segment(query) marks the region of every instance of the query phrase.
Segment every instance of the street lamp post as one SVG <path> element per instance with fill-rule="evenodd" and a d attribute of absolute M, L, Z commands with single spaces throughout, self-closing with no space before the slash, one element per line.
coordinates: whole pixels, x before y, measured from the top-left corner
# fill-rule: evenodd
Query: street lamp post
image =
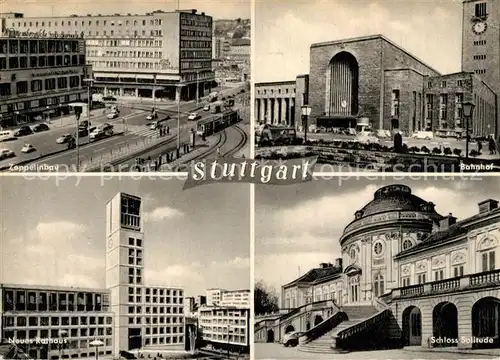
<path fill-rule="evenodd" d="M 200 103 L 199 102 L 199 70 L 197 70 L 196 73 L 196 104 Z"/>
<path fill-rule="evenodd" d="M 466 159 L 468 159 L 469 155 L 469 121 L 472 119 L 473 113 L 475 106 L 474 102 L 470 101 L 467 101 L 462 104 L 463 109 L 463 114 L 465 118 L 466 122 Z"/>
<path fill-rule="evenodd" d="M 181 91 L 185 84 L 180 83 L 176 85 L 177 95 L 176 93 L 177 101 L 177 133 L 176 154 L 177 160 L 180 156 L 180 109 L 181 95 Z"/>
<path fill-rule="evenodd" d="M 156 112 L 156 91 L 157 79 L 157 75 L 156 73 L 152 76 L 154 76 L 153 95 L 152 93 L 153 99 L 153 116 Z"/>
<path fill-rule="evenodd" d="M 93 83 L 94 79 L 92 78 L 87 78 L 82 80 L 87 84 L 87 95 L 88 99 L 87 100 L 87 130 L 89 129 L 90 123 L 90 114 L 91 110 L 92 98 L 91 90 Z M 79 126 L 79 121 L 77 118 L 76 140 L 76 171 L 79 172 L 80 170 L 79 147 L 79 131 L 80 127 Z M 90 142 L 90 137 L 89 140 Z"/>
<path fill-rule="evenodd" d="M 99 348 L 100 346 L 104 346 L 104 343 L 101 341 L 96 339 L 89 343 L 89 345 L 95 347 L 96 349 L 95 355 L 95 359 L 98 360 Z"/>
<path fill-rule="evenodd" d="M 302 117 L 304 129 L 304 142 L 307 142 L 308 121 L 308 118 L 311 112 L 311 107 L 307 105 L 302 105 L 301 108 Z"/>

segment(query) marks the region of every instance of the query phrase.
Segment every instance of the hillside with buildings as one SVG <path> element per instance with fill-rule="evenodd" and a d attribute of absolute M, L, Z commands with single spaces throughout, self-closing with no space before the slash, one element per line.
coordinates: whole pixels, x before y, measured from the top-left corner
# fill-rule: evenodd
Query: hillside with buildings
<path fill-rule="evenodd" d="M 250 19 L 243 19 L 240 18 L 232 20 L 222 19 L 214 20 L 214 37 L 221 37 L 229 39 L 250 38 L 251 30 Z"/>

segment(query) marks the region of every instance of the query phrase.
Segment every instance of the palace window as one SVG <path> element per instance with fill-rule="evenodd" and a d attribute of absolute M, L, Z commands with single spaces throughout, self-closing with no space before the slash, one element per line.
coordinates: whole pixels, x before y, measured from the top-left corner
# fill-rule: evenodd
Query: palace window
<path fill-rule="evenodd" d="M 440 97 L 440 120 L 446 120 L 447 118 L 447 109 L 448 95 L 446 94 L 441 94 Z"/>
<path fill-rule="evenodd" d="M 431 120 L 432 120 L 433 101 L 434 99 L 432 94 L 426 94 L 426 119 Z"/>
<path fill-rule="evenodd" d="M 496 251 L 492 250 L 491 251 L 483 252 L 482 255 L 482 271 L 488 271 L 495 270 L 495 252 Z"/>
<path fill-rule="evenodd" d="M 413 245 L 411 241 L 412 240 L 407 239 L 403 241 L 403 250 L 406 250 L 412 247 Z"/>
<path fill-rule="evenodd" d="M 374 279 L 374 295 L 375 297 L 379 297 L 383 295 L 385 290 L 384 287 L 384 276 L 381 274 L 377 274 Z"/>
<path fill-rule="evenodd" d="M 376 242 L 373 248 L 374 250 L 375 255 L 380 256 L 382 254 L 383 250 L 383 244 L 379 241 L 377 242 Z"/>
<path fill-rule="evenodd" d="M 424 273 L 420 273 L 422 274 L 417 274 L 417 284 L 424 284 L 426 281 L 426 274 Z"/>
<path fill-rule="evenodd" d="M 454 277 L 459 277 L 464 275 L 464 266 L 462 265 L 458 265 L 453 267 L 453 271 Z"/>
<path fill-rule="evenodd" d="M 438 269 L 440 270 L 435 270 L 434 273 L 434 281 L 436 281 L 443 280 L 444 278 L 444 270 L 442 269 Z"/>
<path fill-rule="evenodd" d="M 402 287 L 405 287 L 410 286 L 410 278 L 409 276 L 405 276 L 401 278 Z"/>
<path fill-rule="evenodd" d="M 456 93 L 455 98 L 455 119 L 458 120 L 462 119 L 463 117 L 463 110 L 462 106 L 464 97 L 463 94 L 464 93 Z M 457 125 L 459 128 L 461 123 L 459 121 L 456 125 Z"/>

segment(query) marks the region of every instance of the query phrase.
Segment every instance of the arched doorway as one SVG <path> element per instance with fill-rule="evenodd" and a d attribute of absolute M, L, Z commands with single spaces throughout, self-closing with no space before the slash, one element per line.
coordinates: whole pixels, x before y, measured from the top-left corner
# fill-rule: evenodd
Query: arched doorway
<path fill-rule="evenodd" d="M 479 338 L 489 338 L 493 339 L 493 344 L 486 343 L 488 344 L 477 343 L 473 344 L 473 348 L 499 347 L 500 343 L 499 337 L 500 331 L 500 299 L 493 297 L 486 297 L 477 301 L 472 308 L 472 316 L 471 320 L 472 326 L 472 336 Z"/>
<path fill-rule="evenodd" d="M 267 337 L 266 342 L 269 343 L 273 343 L 274 341 L 274 331 L 272 329 L 268 329 L 270 330 L 267 330 Z"/>
<path fill-rule="evenodd" d="M 433 311 L 433 334 L 434 338 L 449 339 L 456 339 L 456 341 L 445 341 L 441 344 L 435 342 L 435 346 L 440 346 L 445 347 L 456 346 L 458 341 L 458 312 L 456 307 L 453 303 L 447 302 L 443 302 L 437 305 L 436 305 Z"/>
<path fill-rule="evenodd" d="M 324 321 L 322 317 L 323 316 L 317 315 L 316 315 L 314 319 L 314 326 L 316 326 L 320 324 L 320 323 Z"/>
<path fill-rule="evenodd" d="M 292 332 L 296 331 L 295 330 L 294 326 L 292 325 L 288 325 L 285 330 L 285 334 Z"/>
<path fill-rule="evenodd" d="M 402 331 L 403 341 L 404 346 L 411 346 L 422 345 L 422 334 L 421 336 L 422 319 L 420 309 L 414 306 L 410 306 L 403 311 L 403 321 L 402 323 L 403 327 Z"/>
<path fill-rule="evenodd" d="M 342 51 L 334 56 L 331 60 L 328 67 L 326 92 L 327 96 L 326 107 L 325 112 L 327 116 L 354 116 L 358 114 L 359 67 L 356 58 L 349 52 Z"/>
<path fill-rule="evenodd" d="M 359 278 L 358 276 L 354 276 L 349 279 L 349 286 L 350 294 L 349 299 L 351 303 L 357 303 L 359 300 Z"/>

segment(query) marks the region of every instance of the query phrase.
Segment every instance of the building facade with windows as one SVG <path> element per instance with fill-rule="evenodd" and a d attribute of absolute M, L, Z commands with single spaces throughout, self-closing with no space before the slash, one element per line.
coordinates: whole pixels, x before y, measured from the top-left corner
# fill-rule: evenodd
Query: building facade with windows
<path fill-rule="evenodd" d="M 249 352 L 249 315 L 250 311 L 249 307 L 245 308 L 241 308 L 233 306 L 205 306 L 200 309 L 199 322 L 201 339 L 205 343 L 210 344 L 216 348 L 223 349 L 230 349 L 243 352 Z"/>
<path fill-rule="evenodd" d="M 245 308 L 250 307 L 250 290 L 228 290 L 223 292 L 220 302 L 220 306 L 233 306 L 241 308 Z"/>
<path fill-rule="evenodd" d="M 260 83 L 255 83 L 255 117 L 258 122 L 273 124 L 277 125 L 280 124 L 291 126 L 295 126 L 296 122 L 295 106 L 296 100 L 297 81 L 293 80 L 293 81 L 272 82 Z"/>
<path fill-rule="evenodd" d="M 489 199 L 479 202 L 477 212 L 464 219 L 457 219 L 452 214 L 442 215 L 436 212 L 434 204 L 414 195 L 409 187 L 404 185 L 391 185 L 377 189 L 372 200 L 355 212 L 353 220 L 346 226 L 340 239 L 342 258 L 333 263 L 324 263 L 281 288 L 281 307 L 290 311 L 276 319 L 262 321 L 256 324 L 256 338 L 263 341 L 276 338 L 276 331 L 281 335 L 292 330 L 306 332 L 306 337 L 313 333 L 321 335 L 319 325 L 324 321 L 333 319 L 339 311 L 348 313 L 349 317 L 364 314 L 351 323 L 346 323 L 339 332 L 345 331 L 343 341 L 350 336 L 377 336 L 394 344 L 428 346 L 456 346 L 466 348 L 487 346 L 500 347 L 498 324 L 500 320 L 500 284 L 498 278 L 500 266 L 500 209 L 498 200 Z M 473 338 L 492 338 L 490 343 L 457 340 Z M 454 339 L 433 345 L 431 338 Z M 340 334 L 334 330 L 329 330 L 333 339 Z"/>
<path fill-rule="evenodd" d="M 222 295 L 226 290 L 219 288 L 211 288 L 206 290 L 206 303 L 208 306 L 219 305 L 221 300 L 222 300 Z"/>
<path fill-rule="evenodd" d="M 184 350 L 185 346 L 184 329 L 184 297 L 183 290 L 179 288 L 162 287 L 145 285 L 144 271 L 144 230 L 142 200 L 138 197 L 120 192 L 106 206 L 106 241 L 107 245 L 106 260 L 106 286 L 110 292 L 110 308 L 115 317 L 114 326 L 114 350 L 113 354 L 118 355 L 121 350 L 127 351 L 141 348 L 152 349 L 159 348 L 177 350 Z"/>
<path fill-rule="evenodd" d="M 89 344 L 97 338 L 105 344 L 97 350 L 101 356 L 112 354 L 113 345 L 113 316 L 109 308 L 109 293 L 103 290 L 64 287 L 54 287 L 0 284 L 0 339 L 4 343 L 13 342 L 27 354 L 34 359 L 86 358 L 95 356 L 96 348 Z"/>
<path fill-rule="evenodd" d="M 94 91 L 109 95 L 119 96 L 164 97 L 174 99 L 179 94 L 183 100 L 195 99 L 197 93 L 201 97 L 209 93 L 214 80 L 214 74 L 212 70 L 212 43 L 213 23 L 211 17 L 193 10 L 181 10 L 173 12 L 156 11 L 142 15 L 91 15 L 85 16 L 16 18 L 8 17 L 3 19 L 4 29 L 25 32 L 52 32 L 58 34 L 76 34 L 85 37 L 87 61 L 94 68 Z M 182 85 L 180 93 L 176 92 L 177 85 Z"/>
<path fill-rule="evenodd" d="M 4 29 L 3 35 L 0 39 L 0 125 L 4 127 L 15 126 L 31 122 L 36 118 L 70 112 L 69 103 L 87 100 L 87 86 L 83 80 L 92 76 L 91 67 L 86 64 L 86 48 L 84 39 L 78 35 L 63 35 L 43 32 L 31 33 Z"/>

